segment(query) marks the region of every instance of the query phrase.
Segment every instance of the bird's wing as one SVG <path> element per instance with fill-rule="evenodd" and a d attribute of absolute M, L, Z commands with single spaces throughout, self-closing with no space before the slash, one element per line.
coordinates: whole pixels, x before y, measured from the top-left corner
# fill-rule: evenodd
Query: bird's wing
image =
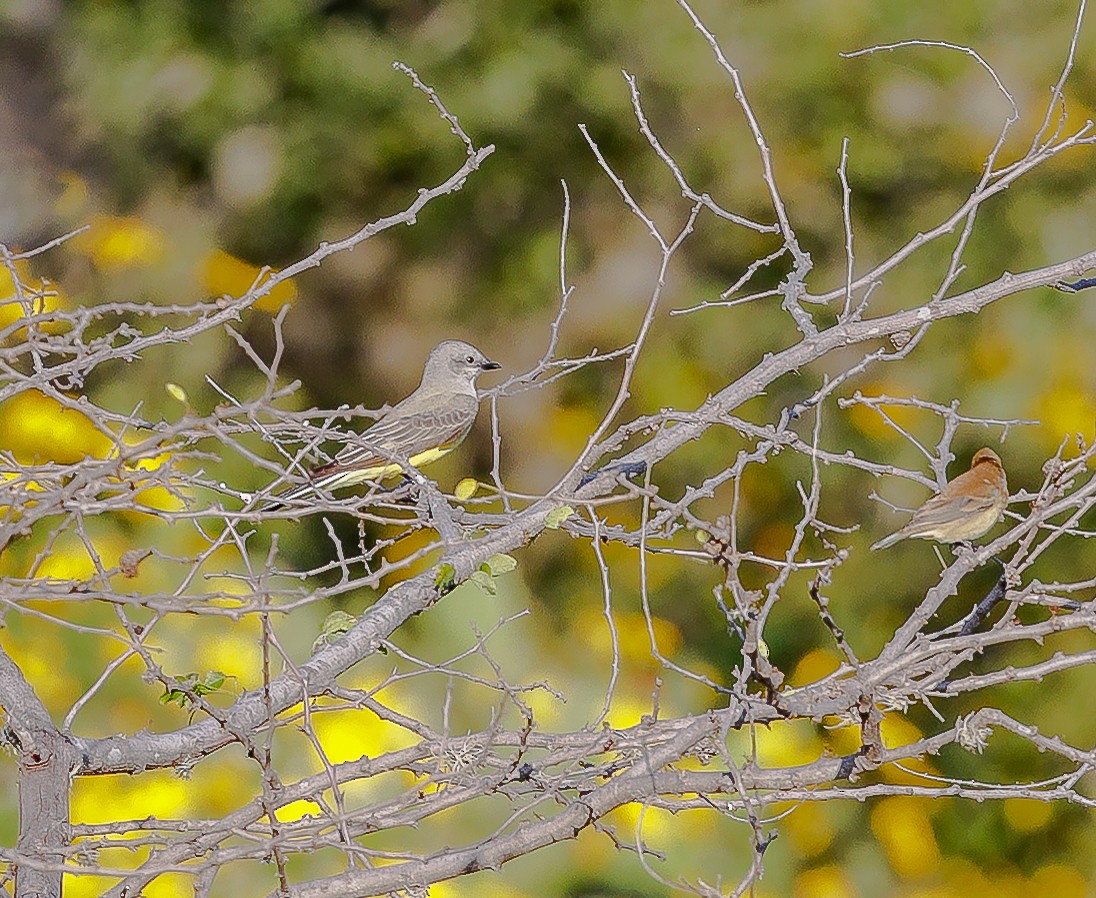
<path fill-rule="evenodd" d="M 367 468 L 394 462 L 396 454 L 411 458 L 427 450 L 438 448 L 447 449 L 460 442 L 470 429 L 478 409 L 478 401 L 474 396 L 463 394 L 450 394 L 425 397 L 413 396 L 396 405 L 381 419 L 337 453 L 332 462 L 312 472 L 313 480 L 342 468 Z"/>
<path fill-rule="evenodd" d="M 983 495 L 969 495 L 957 496 L 940 493 L 926 501 L 915 513 L 913 517 L 903 529 L 911 528 L 917 530 L 928 529 L 963 518 L 974 517 L 995 507 L 998 503 L 997 491 Z"/>

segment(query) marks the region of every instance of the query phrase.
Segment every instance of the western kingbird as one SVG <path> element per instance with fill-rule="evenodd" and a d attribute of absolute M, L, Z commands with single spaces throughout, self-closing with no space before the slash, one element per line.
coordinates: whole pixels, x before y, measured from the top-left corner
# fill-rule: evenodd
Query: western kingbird
<path fill-rule="evenodd" d="M 973 456 L 970 469 L 948 482 L 942 490 L 914 511 L 910 520 L 896 532 L 872 545 L 872 550 L 885 548 L 903 539 L 916 537 L 946 543 L 963 542 L 981 537 L 998 521 L 1008 503 L 1008 490 L 1005 472 L 998 454 L 988 448 L 982 448 Z"/>
<path fill-rule="evenodd" d="M 417 389 L 393 407 L 351 443 L 343 447 L 331 462 L 310 472 L 310 483 L 291 489 L 276 497 L 279 504 L 313 495 L 319 490 L 330 490 L 374 480 L 402 471 L 401 459 L 405 458 L 416 468 L 439 459 L 461 443 L 470 430 L 478 412 L 479 402 L 475 387 L 476 378 L 485 371 L 499 369 L 502 365 L 487 359 L 478 349 L 465 342 L 448 339 L 437 345 L 427 357 L 421 381 Z"/>

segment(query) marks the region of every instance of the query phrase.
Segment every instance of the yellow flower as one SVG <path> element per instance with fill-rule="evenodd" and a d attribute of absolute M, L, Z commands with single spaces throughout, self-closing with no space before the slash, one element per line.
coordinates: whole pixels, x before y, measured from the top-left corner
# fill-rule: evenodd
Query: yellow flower
<path fill-rule="evenodd" d="M 92 222 L 90 229 L 79 236 L 76 241 L 77 248 L 82 249 L 100 271 L 109 272 L 150 265 L 162 257 L 166 244 L 166 239 L 161 231 L 133 216 L 97 216 Z"/>
<path fill-rule="evenodd" d="M 204 263 L 202 274 L 203 287 L 208 294 L 215 296 L 228 295 L 236 297 L 241 296 L 249 290 L 259 276 L 262 270 L 221 250 L 215 250 Z M 297 295 L 295 283 L 291 281 L 285 281 L 276 285 L 271 291 L 256 302 L 254 308 L 269 312 L 275 312 L 284 305 L 293 302 Z"/>

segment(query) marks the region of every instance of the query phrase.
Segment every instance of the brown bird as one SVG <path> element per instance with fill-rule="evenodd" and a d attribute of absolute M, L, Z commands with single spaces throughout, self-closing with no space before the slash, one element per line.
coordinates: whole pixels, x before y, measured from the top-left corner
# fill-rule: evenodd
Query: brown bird
<path fill-rule="evenodd" d="M 982 448 L 973 455 L 970 469 L 946 484 L 942 490 L 914 511 L 910 520 L 900 529 L 871 546 L 872 550 L 886 548 L 903 539 L 914 538 L 930 539 L 949 544 L 976 539 L 988 531 L 1000 518 L 1008 502 L 1008 490 L 1005 472 L 999 456 L 990 448 Z"/>

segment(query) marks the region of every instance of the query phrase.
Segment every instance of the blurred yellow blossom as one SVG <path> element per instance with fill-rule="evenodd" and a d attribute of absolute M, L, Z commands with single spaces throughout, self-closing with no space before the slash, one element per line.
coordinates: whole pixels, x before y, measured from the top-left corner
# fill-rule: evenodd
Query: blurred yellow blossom
<path fill-rule="evenodd" d="M 914 878 L 933 872 L 940 864 L 940 853 L 927 811 L 928 799 L 894 796 L 881 799 L 873 807 L 871 813 L 871 828 L 884 850 L 892 868 L 901 878 Z"/>
<path fill-rule="evenodd" d="M 103 458 L 113 448 L 114 442 L 78 410 L 64 407 L 59 401 L 38 391 L 27 390 L 0 404 L 0 444 L 12 451 L 19 462 L 26 464 L 52 462 L 60 464 L 74 464 L 88 457 Z"/>
<path fill-rule="evenodd" d="M 784 832 L 790 839 L 797 855 L 811 857 L 821 854 L 830 846 L 836 833 L 836 829 L 831 818 L 831 812 L 820 802 L 808 802 L 803 803 L 784 819 Z"/>
<path fill-rule="evenodd" d="M 794 898 L 854 898 L 858 894 L 851 882 L 839 867 L 831 865 L 805 870 L 798 876 L 794 884 L 793 893 Z"/>
<path fill-rule="evenodd" d="M 1081 433 L 1090 439 L 1093 434 L 1093 425 L 1096 420 L 1096 400 L 1091 391 L 1072 379 L 1062 379 L 1039 399 L 1033 413 L 1042 422 L 1048 445 L 1056 444 L 1064 436 L 1075 433 Z"/>
<path fill-rule="evenodd" d="M 149 266 L 159 261 L 166 248 L 166 238 L 162 231 L 133 216 L 97 216 L 92 220 L 90 228 L 75 239 L 76 247 L 86 253 L 96 267 L 103 272 L 113 272 L 129 268 Z"/>
<path fill-rule="evenodd" d="M 202 274 L 203 289 L 210 295 L 215 296 L 227 295 L 235 297 L 243 295 L 254 285 L 263 270 L 218 249 L 210 254 L 203 265 Z M 254 308 L 269 312 L 275 312 L 283 306 L 294 301 L 297 296 L 296 285 L 291 279 L 280 283 L 273 287 L 270 292 L 255 302 Z M 268 270 L 268 275 L 276 272 Z"/>
<path fill-rule="evenodd" d="M 21 320 L 28 314 L 41 314 L 54 310 L 58 305 L 59 291 L 55 285 L 35 277 L 27 259 L 13 260 L 9 265 L 0 265 L 0 329 L 7 328 Z M 23 332 L 17 329 L 16 336 Z"/>

